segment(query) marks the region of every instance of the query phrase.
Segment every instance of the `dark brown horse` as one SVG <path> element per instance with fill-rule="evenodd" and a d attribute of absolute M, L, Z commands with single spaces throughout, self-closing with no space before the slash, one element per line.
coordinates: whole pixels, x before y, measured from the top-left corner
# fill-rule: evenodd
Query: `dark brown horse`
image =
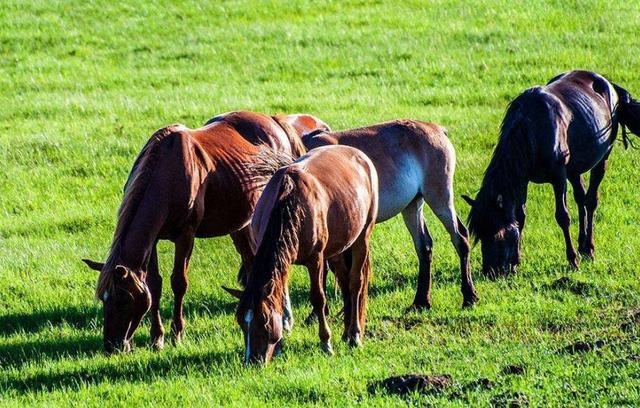
<path fill-rule="evenodd" d="M 316 131 L 305 135 L 303 141 L 307 149 L 328 145 L 349 145 L 362 151 L 372 160 L 379 176 L 379 209 L 376 223 L 383 222 L 401 213 L 412 238 L 419 262 L 419 270 L 416 293 L 412 307 L 420 309 L 431 308 L 431 276 L 432 242 L 423 214 L 423 208 L 425 201 L 446 229 L 459 256 L 461 275 L 461 288 L 464 300 L 462 305 L 469 306 L 476 302 L 477 298 L 469 268 L 469 246 L 467 229 L 457 216 L 453 200 L 454 196 L 453 183 L 456 161 L 455 151 L 447 136 L 445 128 L 435 124 L 412 120 L 398 120 L 357 129 L 337 132 Z"/>
<path fill-rule="evenodd" d="M 369 239 L 376 218 L 378 191 L 376 170 L 370 160 L 359 150 L 344 146 L 331 146 L 313 150 L 292 164 L 277 171 L 266 187 L 256 207 L 252 227 L 257 245 L 257 252 L 245 292 L 229 291 L 240 296 L 236 317 L 245 337 L 245 363 L 268 362 L 279 345 L 288 320 L 288 272 L 293 263 L 307 266 L 311 283 L 311 301 L 319 322 L 319 333 L 323 351 L 332 353 L 329 328 L 325 312 L 326 300 L 324 291 L 325 261 L 339 258 L 348 250 L 351 255 L 350 269 L 340 268 L 335 271 L 344 299 L 344 338 L 357 347 L 360 343 L 364 330 L 368 283 L 370 274 Z"/>
<path fill-rule="evenodd" d="M 195 131 L 178 124 L 158 130 L 148 141 L 137 158 L 128 178 L 109 255 L 105 264 L 84 260 L 89 266 L 100 271 L 96 295 L 104 304 L 104 347 L 109 352 L 118 349 L 129 350 L 132 337 L 146 311 L 151 310 L 151 340 L 154 347 L 161 348 L 164 343 L 164 332 L 159 310 L 162 282 L 158 268 L 156 244 L 161 238 L 175 242 L 175 255 L 171 283 L 174 294 L 174 307 L 172 331 L 175 340 L 180 340 L 184 331 L 183 300 L 187 287 L 187 274 L 189 261 L 195 238 L 212 237 L 231 234 L 244 263 L 250 267 L 252 258 L 249 223 L 262 189 L 277 168 L 305 152 L 299 135 L 287 122 L 285 117 L 272 117 L 252 112 L 234 112 Z"/>
<path fill-rule="evenodd" d="M 598 189 L 604 176 L 607 163 L 619 126 L 623 126 L 623 143 L 627 144 L 626 126 L 635 134 L 640 134 L 640 104 L 632 98 L 627 91 L 595 73 L 587 71 L 572 71 L 553 78 L 546 86 L 530 88 L 510 103 L 502 124 L 499 140 L 475 201 L 465 196 L 472 207 L 469 217 L 469 226 L 472 233 L 481 243 L 484 273 L 490 276 L 512 272 L 520 261 L 520 243 L 525 221 L 528 182 L 552 184 L 555 197 L 555 217 L 564 234 L 567 258 L 571 267 L 578 268 L 578 258 L 570 236 L 570 220 L 566 201 L 567 179 L 572 184 L 574 196 L 579 212 L 579 251 L 584 257 L 594 258 L 594 214 L 598 205 Z M 591 170 L 589 188 L 585 189 L 582 174 Z"/>

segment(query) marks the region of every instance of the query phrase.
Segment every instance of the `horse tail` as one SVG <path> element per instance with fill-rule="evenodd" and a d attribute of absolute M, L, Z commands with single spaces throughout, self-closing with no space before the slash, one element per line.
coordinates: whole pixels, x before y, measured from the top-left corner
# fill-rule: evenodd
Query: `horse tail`
<path fill-rule="evenodd" d="M 293 126 L 288 123 L 285 115 L 276 115 L 271 117 L 283 130 L 287 136 L 291 149 L 291 154 L 296 158 L 300 157 L 306 153 L 306 149 L 304 145 L 300 136 Z"/>
<path fill-rule="evenodd" d="M 627 129 L 632 133 L 640 137 L 640 102 L 634 99 L 628 91 L 616 84 L 612 83 L 613 86 L 618 96 L 619 101 L 616 110 L 618 122 L 619 122 L 622 128 L 623 143 L 626 149 L 630 143 L 628 135 Z"/>

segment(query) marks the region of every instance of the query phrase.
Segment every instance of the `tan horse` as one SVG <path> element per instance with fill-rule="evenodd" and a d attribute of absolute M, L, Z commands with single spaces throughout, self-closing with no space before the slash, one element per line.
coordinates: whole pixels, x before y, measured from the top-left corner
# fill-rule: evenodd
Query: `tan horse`
<path fill-rule="evenodd" d="M 456 214 L 454 203 L 453 180 L 456 162 L 455 151 L 447 136 L 445 129 L 435 124 L 411 120 L 398 120 L 368 127 L 340 132 L 315 131 L 304 136 L 303 141 L 308 150 L 327 145 L 348 145 L 363 151 L 372 161 L 378 173 L 380 186 L 377 222 L 383 222 L 401 213 L 406 226 L 412 237 L 419 261 L 419 274 L 413 308 L 431 308 L 431 276 L 432 240 L 423 216 L 423 205 L 425 201 L 445 227 L 460 258 L 461 286 L 464 301 L 462 306 L 469 306 L 476 302 L 477 298 L 469 268 L 469 243 L 467 230 Z"/>
<path fill-rule="evenodd" d="M 359 150 L 344 146 L 317 148 L 292 164 L 277 171 L 266 187 L 256 207 L 252 227 L 257 244 L 257 253 L 245 292 L 228 290 L 240 298 L 236 316 L 245 338 L 245 363 L 268 362 L 279 345 L 287 325 L 288 295 L 288 273 L 292 263 L 306 266 L 310 273 L 311 287 L 311 301 L 315 312 L 319 318 L 319 334 L 323 350 L 332 354 L 329 328 L 325 312 L 326 302 L 324 290 L 325 260 L 335 260 L 349 250 L 352 260 L 350 270 L 342 269 L 335 272 L 344 297 L 344 337 L 353 345 L 359 345 L 364 331 L 368 282 L 370 273 L 369 238 L 377 215 L 377 174 L 371 161 Z"/>
<path fill-rule="evenodd" d="M 256 203 L 264 186 L 276 169 L 304 152 L 299 135 L 288 123 L 285 117 L 273 117 L 251 112 L 234 112 L 199 129 L 189 129 L 181 125 L 170 126 L 159 130 L 151 137 L 140 153 L 132 169 L 127 182 L 110 251 L 106 264 L 85 260 L 89 266 L 100 271 L 96 295 L 104 304 L 104 323 L 103 338 L 106 351 L 129 350 L 132 336 L 147 311 L 151 310 L 151 340 L 154 347 L 161 348 L 164 343 L 164 332 L 159 310 L 162 282 L 158 268 L 156 244 L 161 238 L 175 242 L 175 255 L 171 283 L 174 294 L 174 309 L 172 327 L 174 339 L 180 340 L 184 331 L 183 300 L 187 287 L 187 271 L 195 237 L 211 237 L 231 234 L 244 262 L 250 265 L 252 257 L 248 226 Z"/>

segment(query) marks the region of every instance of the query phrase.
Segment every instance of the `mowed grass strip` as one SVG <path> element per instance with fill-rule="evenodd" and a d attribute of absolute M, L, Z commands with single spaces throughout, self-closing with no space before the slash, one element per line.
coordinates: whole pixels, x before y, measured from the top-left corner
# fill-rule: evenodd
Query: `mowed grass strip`
<path fill-rule="evenodd" d="M 101 351 L 101 307 L 92 297 L 97 276 L 80 262 L 80 257 L 104 258 L 109 245 L 124 181 L 139 149 L 156 129 L 177 121 L 196 128 L 215 114 L 235 109 L 315 114 L 338 130 L 400 117 L 432 121 L 446 125 L 457 152 L 456 203 L 462 218 L 469 212 L 459 194 L 475 194 L 491 154 L 506 104 L 525 88 L 545 82 L 560 72 L 576 68 L 592 69 L 640 96 L 639 2 L 584 1 L 278 2 L 225 1 L 217 3 L 153 1 L 92 2 L 4 0 L 0 6 L 0 213 L 0 403 L 8 405 L 122 405 L 145 404 L 332 405 L 376 404 L 495 405 L 527 400 L 531 405 L 638 405 L 640 375 L 638 238 L 640 152 L 616 146 L 601 191 L 601 205 L 596 218 L 596 262 L 584 262 L 577 273 L 566 269 L 561 231 L 554 223 L 551 187 L 531 185 L 520 275 L 492 282 L 481 277 L 479 247 L 473 251 L 472 265 L 481 302 L 473 310 L 462 310 L 457 257 L 443 228 L 426 208 L 427 221 L 435 242 L 433 309 L 426 313 L 404 313 L 414 294 L 417 263 L 410 237 L 399 217 L 376 227 L 373 238 L 374 273 L 364 348 L 353 351 L 340 342 L 341 321 L 331 320 L 337 354 L 330 358 L 319 353 L 317 327 L 300 324 L 309 311 L 307 271 L 297 267 L 292 271 L 292 294 L 297 321 L 283 356 L 266 368 L 243 368 L 241 360 L 242 338 L 234 319 L 235 303 L 219 286 L 234 284 L 239 258 L 227 237 L 196 242 L 186 303 L 187 335 L 183 344 L 155 352 L 148 349 L 148 323 L 138 330 L 133 354 L 105 358 Z M 443 391 L 399 396 L 368 389 L 376 380 L 409 373 L 452 375 L 452 385 Z M 172 299 L 169 281 L 173 245 L 163 242 L 158 250 L 165 281 L 162 311 L 168 331 Z M 333 315 L 342 307 L 330 281 L 330 304 Z"/>

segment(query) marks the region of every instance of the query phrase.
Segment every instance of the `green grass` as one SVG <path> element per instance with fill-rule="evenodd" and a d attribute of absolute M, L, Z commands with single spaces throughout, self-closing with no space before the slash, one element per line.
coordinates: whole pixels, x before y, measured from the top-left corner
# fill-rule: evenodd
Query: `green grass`
<path fill-rule="evenodd" d="M 426 217 L 434 238 L 434 307 L 429 313 L 404 315 L 414 293 L 417 263 L 407 231 L 399 217 L 376 227 L 373 240 L 374 272 L 364 349 L 352 351 L 339 341 L 340 323 L 332 320 L 337 355 L 327 358 L 318 351 L 317 327 L 298 324 L 308 312 L 308 274 L 299 267 L 292 272 L 292 292 L 298 322 L 287 342 L 286 354 L 264 369 L 245 369 L 241 363 L 242 338 L 233 317 L 234 303 L 219 287 L 233 284 L 239 260 L 228 237 L 196 242 L 186 303 L 187 337 L 182 345 L 154 352 L 147 348 L 148 323 L 137 332 L 134 353 L 107 358 L 101 352 L 101 307 L 93 298 L 96 275 L 80 262 L 80 257 L 104 258 L 110 242 L 121 189 L 138 150 L 157 128 L 178 121 L 195 128 L 217 113 L 237 109 L 269 112 L 310 112 L 339 130 L 398 117 L 418 118 L 445 124 L 457 151 L 456 194 L 475 194 L 488 162 L 506 104 L 522 90 L 569 69 L 588 68 L 606 75 L 635 94 L 640 94 L 639 2 L 575 1 L 519 2 L 501 1 L 305 2 L 283 1 L 260 5 L 246 0 L 216 3 L 153 1 L 43 1 L 3 0 L 0 5 L 0 376 L 0 403 L 11 405 L 119 405 L 148 404 L 327 405 L 487 405 L 506 394 L 523 393 L 532 405 L 639 405 L 640 397 L 639 326 L 620 327 L 640 305 L 638 206 L 640 152 L 616 146 L 602 189 L 596 229 L 597 260 L 574 272 L 566 269 L 561 231 L 555 224 L 550 186 L 531 186 L 522 271 L 514 278 L 490 282 L 479 275 L 479 247 L 473 251 L 472 265 L 481 302 L 472 310 L 462 310 L 456 257 L 444 230 L 428 210 Z M 452 375 L 455 385 L 441 393 L 403 397 L 366 391 L 371 382 L 410 372 Z M 162 310 L 168 329 L 172 298 L 168 280 L 173 246 L 160 245 L 161 269 L 166 277 Z M 598 350 L 574 355 L 557 351 L 579 340 L 592 341 L 606 341 Z M 585 284 L 573 291 L 551 285 L 563 275 Z M 494 382 L 493 389 L 458 389 L 482 376 Z M 501 370 L 512 363 L 526 367 L 523 375 L 504 375 Z M 465 218 L 469 208 L 457 198 L 458 210 Z M 331 294 L 332 311 L 338 311 L 341 303 Z"/>

